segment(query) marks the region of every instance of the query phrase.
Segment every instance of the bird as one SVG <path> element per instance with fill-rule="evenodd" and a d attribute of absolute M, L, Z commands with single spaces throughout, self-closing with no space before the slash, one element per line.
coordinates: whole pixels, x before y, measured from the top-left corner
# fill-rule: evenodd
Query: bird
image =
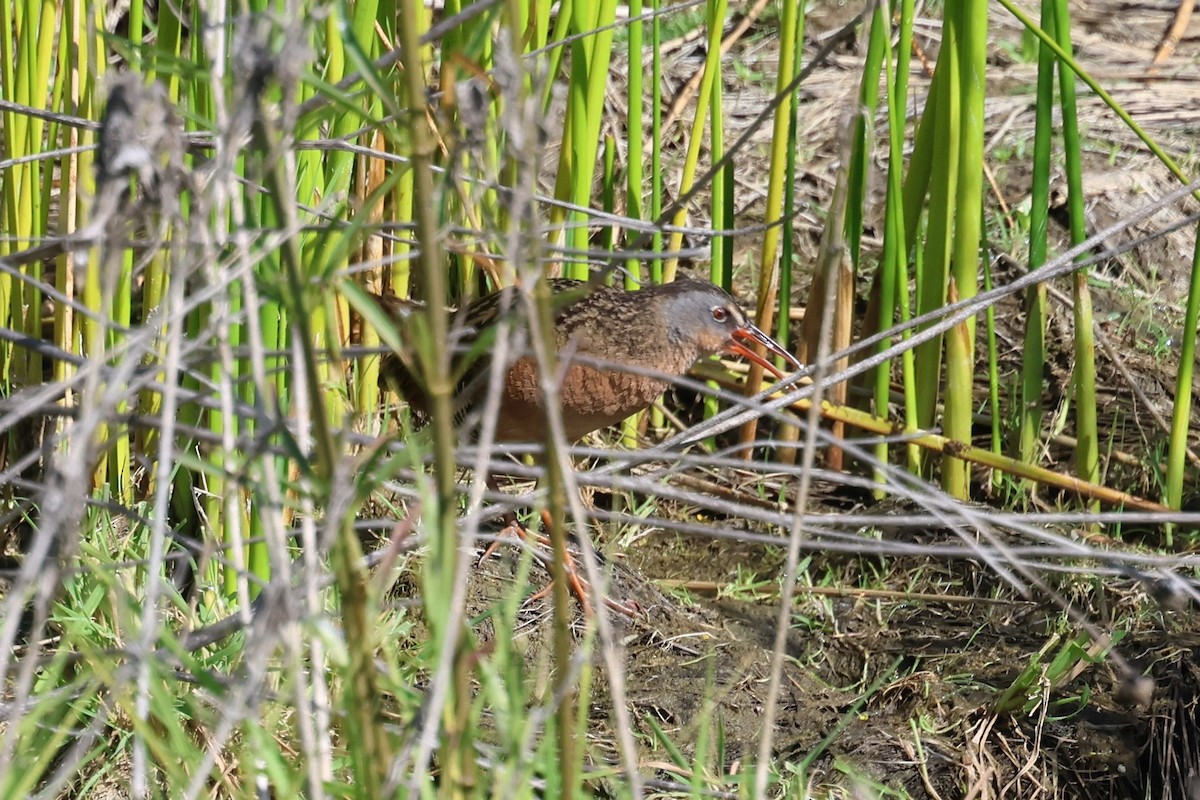
<path fill-rule="evenodd" d="M 754 348 L 761 347 L 796 369 L 802 366 L 795 356 L 756 326 L 731 295 L 711 282 L 695 279 L 681 279 L 632 291 L 578 280 L 549 278 L 558 383 L 557 399 L 567 440 L 575 441 L 650 407 L 672 383 L 701 359 L 717 354 L 738 355 L 783 378 L 781 371 Z M 475 430 L 489 383 L 491 343 L 485 340 L 509 314 L 515 329 L 521 329 L 519 289 L 511 286 L 479 298 L 456 312 L 451 344 L 458 360 L 475 356 L 485 363 L 465 365 L 456 361 L 453 372 L 465 376 L 457 383 L 453 406 L 456 425 Z M 526 349 L 517 348 L 505 367 L 493 440 L 501 444 L 544 442 L 549 431 L 537 361 Z M 429 418 L 430 401 L 409 354 L 394 352 L 385 354 L 380 365 L 380 385 L 400 393 L 420 421 Z M 401 328 L 404 320 L 420 307 L 417 303 L 390 295 L 378 295 L 374 298 Z M 585 584 L 572 563 L 565 569 L 572 590 L 587 613 L 591 613 Z M 527 536 L 510 513 L 505 528 Z M 608 606 L 624 614 L 634 614 L 628 606 L 608 601 Z M 490 488 L 497 489 L 494 476 L 489 477 Z M 545 596 L 548 586 L 533 596 Z"/>
<path fill-rule="evenodd" d="M 754 349 L 758 345 L 798 369 L 802 365 L 791 353 L 755 325 L 732 296 L 716 285 L 699 279 L 682 279 L 633 291 L 571 279 L 549 279 L 552 299 L 555 347 L 562 377 L 557 391 L 566 439 L 574 441 L 646 409 L 699 360 L 718 353 L 742 356 L 781 378 L 781 371 Z M 546 440 L 547 424 L 537 362 L 531 354 L 519 351 L 507 366 L 494 433 L 497 443 L 534 443 Z M 494 329 L 504 314 L 512 314 L 517 326 L 521 309 L 516 287 L 508 287 L 475 300 L 458 312 L 454 348 L 463 351 Z M 429 398 L 411 361 L 401 353 L 389 353 L 380 362 L 380 383 L 397 391 L 421 419 L 429 417 Z M 455 422 L 464 425 L 483 402 L 488 384 L 488 364 L 473 365 L 455 389 Z M 400 321 L 419 307 L 410 301 L 388 295 L 375 297 L 389 315 Z"/>

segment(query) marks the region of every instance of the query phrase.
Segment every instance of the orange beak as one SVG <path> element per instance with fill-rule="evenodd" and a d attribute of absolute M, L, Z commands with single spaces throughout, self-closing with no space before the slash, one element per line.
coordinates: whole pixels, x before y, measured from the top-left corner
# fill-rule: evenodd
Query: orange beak
<path fill-rule="evenodd" d="M 730 341 L 726 347 L 726 351 L 740 356 L 762 367 L 771 373 L 778 379 L 783 379 L 783 375 L 771 362 L 757 353 L 754 347 L 759 346 L 782 358 L 794 369 L 799 369 L 803 366 L 799 360 L 768 335 L 751 323 L 732 332 Z"/>

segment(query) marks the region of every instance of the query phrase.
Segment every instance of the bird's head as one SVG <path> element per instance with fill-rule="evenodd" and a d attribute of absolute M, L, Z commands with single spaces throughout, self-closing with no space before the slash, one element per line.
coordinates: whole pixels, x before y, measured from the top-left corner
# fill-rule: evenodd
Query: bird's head
<path fill-rule="evenodd" d="M 754 348 L 759 344 L 769 352 L 782 358 L 796 370 L 802 366 L 794 356 L 754 324 L 733 298 L 717 286 L 703 282 L 688 280 L 665 285 L 674 288 L 664 299 L 663 310 L 669 339 L 683 346 L 694 348 L 700 356 L 722 353 L 735 354 L 761 366 L 780 379 L 783 375 L 770 361 L 758 354 Z"/>

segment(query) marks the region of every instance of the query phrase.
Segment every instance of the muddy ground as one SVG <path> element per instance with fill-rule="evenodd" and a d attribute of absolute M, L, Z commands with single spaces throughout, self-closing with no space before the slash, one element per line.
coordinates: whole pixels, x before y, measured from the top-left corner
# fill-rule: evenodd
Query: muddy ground
<path fill-rule="evenodd" d="M 1079 635 L 1050 601 L 1022 599 L 977 563 L 940 564 L 930 558 L 820 557 L 820 566 L 805 575 L 837 575 L 816 590 L 802 586 L 794 606 L 774 735 L 774 753 L 781 763 L 798 764 L 811 756 L 811 788 L 816 794 L 874 783 L 918 797 L 1193 797 L 1184 790 L 1200 756 L 1194 714 L 1200 674 L 1200 624 L 1191 609 L 1163 609 L 1133 580 L 1101 586 L 1087 598 L 1087 613 L 1099 622 L 1104 605 L 1125 622 L 1134 608 L 1142 623 L 1117 646 L 1138 670 L 1148 670 L 1157 683 L 1150 705 L 1131 703 L 1122 672 L 1102 658 L 1063 684 L 1044 684 L 1035 710 L 998 715 L 993 706 L 1037 653 Z M 664 532 L 646 537 L 612 562 L 611 596 L 638 605 L 638 616 L 612 616 L 622 648 L 624 695 L 637 729 L 642 765 L 665 781 L 688 780 L 655 739 L 655 726 L 712 778 L 711 788 L 735 789 L 728 777 L 756 758 L 779 604 L 770 589 L 783 564 L 782 550 Z M 598 658 L 588 739 L 595 764 L 618 764 L 609 686 Z M 474 575 L 470 614 L 482 614 L 513 591 L 513 558 L 487 561 Z M 541 600 L 523 608 L 518 632 L 531 665 L 545 665 L 550 645 L 550 606 Z M 732 588 L 747 571 L 766 581 L 759 599 L 719 596 L 713 587 Z M 724 737 L 724 758 L 694 748 L 719 733 Z M 485 622 L 476 632 L 485 648 L 491 629 Z M 535 567 L 533 585 L 546 577 Z"/>

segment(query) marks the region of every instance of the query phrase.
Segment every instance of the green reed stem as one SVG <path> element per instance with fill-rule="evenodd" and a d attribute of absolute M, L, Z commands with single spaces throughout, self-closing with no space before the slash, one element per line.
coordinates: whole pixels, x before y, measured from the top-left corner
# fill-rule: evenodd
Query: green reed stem
<path fill-rule="evenodd" d="M 859 94 L 860 113 L 855 115 L 846 214 L 846 237 L 848 253 L 856 273 L 860 260 L 863 223 L 868 191 L 868 169 L 874 149 L 873 123 L 879 96 L 879 77 L 885 55 L 890 49 L 890 41 L 887 37 L 888 11 L 885 4 L 879 4 L 871 18 L 866 55 L 861 71 Z"/>
<path fill-rule="evenodd" d="M 779 317 L 777 325 L 777 341 L 792 352 L 796 351 L 798 343 L 793 340 L 793 330 L 791 320 L 792 296 L 796 282 L 794 271 L 797 267 L 793 232 L 796 205 L 795 190 L 797 179 L 799 150 L 797 145 L 799 122 L 799 103 L 795 103 L 788 121 L 787 164 L 784 184 L 783 211 L 781 230 L 782 243 L 779 266 Z M 797 10 L 796 26 L 792 32 L 783 34 L 798 42 L 803 42 L 806 17 L 802 4 Z M 782 426 L 777 434 L 780 441 L 794 443 L 800 439 L 800 429 L 795 426 Z M 795 463 L 798 452 L 797 448 L 784 445 L 776 452 L 776 459 L 787 464 Z M 802 51 L 794 58 L 793 73 L 789 79 L 789 83 L 797 78 L 802 66 Z M 726 166 L 730 173 L 728 191 L 733 192 L 733 173 L 731 164 Z M 734 208 L 732 195 L 729 199 L 730 209 Z"/>
<path fill-rule="evenodd" d="M 630 219 L 644 220 L 644 161 L 645 157 L 644 90 L 644 69 L 642 55 L 645 23 L 639 19 L 643 13 L 643 0 L 632 0 L 629 4 L 630 16 L 635 20 L 629 24 L 627 45 L 628 75 L 628 108 L 626 116 L 627 145 L 626 194 L 626 214 Z M 625 289 L 634 289 L 642 279 L 641 260 L 634 258 L 626 259 Z M 653 103 L 657 106 L 659 92 L 655 91 Z"/>
<path fill-rule="evenodd" d="M 991 428 L 992 450 L 997 454 L 1003 453 L 1003 419 L 1000 410 L 1000 370 L 997 333 L 994 305 L 989 305 L 985 312 L 987 343 L 987 366 Z M 993 288 L 991 260 L 984 257 L 982 264 L 984 290 L 989 291 Z M 992 473 L 993 485 L 998 485 L 1001 478 L 1000 473 Z"/>
<path fill-rule="evenodd" d="M 579 33 L 596 32 L 573 42 L 565 145 L 555 188 L 555 197 L 586 208 L 590 202 L 604 109 L 614 32 L 610 26 L 615 18 L 617 0 L 574 0 L 572 32 Z M 557 209 L 551 213 L 551 224 L 558 224 L 565 218 L 569 227 L 565 239 L 577 251 L 586 252 L 588 244 L 588 220 L 580 211 L 567 214 Z M 587 279 L 589 270 L 586 264 L 571 264 L 564 272 L 569 277 Z"/>
<path fill-rule="evenodd" d="M 662 85 L 663 66 L 661 48 L 662 43 L 661 18 L 656 12 L 651 20 L 651 85 L 653 89 L 650 93 L 651 103 L 651 178 L 649 219 L 658 220 L 662 218 L 664 177 L 663 171 L 662 114 L 662 99 L 657 88 Z M 650 278 L 653 283 L 659 284 L 663 282 L 663 259 L 655 258 L 650 261 Z M 652 251 L 656 253 L 662 252 L 664 242 L 661 231 L 656 229 L 653 235 Z M 662 0 L 651 0 L 650 6 L 655 12 L 660 10 Z"/>
<path fill-rule="evenodd" d="M 452 596 L 457 577 L 456 454 L 453 403 L 455 384 L 452 376 L 448 344 L 449 316 L 446 308 L 447 284 L 436 212 L 432 168 L 437 145 L 426 118 L 424 66 L 414 57 L 406 62 L 401 87 L 401 103 L 405 110 L 403 131 L 406 135 L 413 173 L 414 201 L 413 207 L 420 273 L 427 305 L 422 319 L 429 334 L 417 342 L 429 399 L 434 445 L 434 473 L 437 506 L 423 513 L 432 525 L 431 560 L 427 588 L 431 602 L 425 607 L 436 641 L 454 644 L 455 675 L 465 672 L 467 653 L 457 632 L 448 629 L 453 609 L 436 606 L 432 599 Z M 470 698 L 452 690 L 443 709 L 436 710 L 444 719 L 445 735 L 441 753 L 445 793 L 460 791 L 473 771 L 474 752 L 469 729 L 454 708 L 469 706 Z M 405 0 L 399 4 L 399 41 L 405 53 L 418 53 L 420 2 Z"/>
<path fill-rule="evenodd" d="M 889 163 L 887 177 L 884 248 L 881 257 L 876 292 L 878 317 L 867 322 L 878 331 L 887 330 L 896 318 L 898 307 L 907 310 L 907 259 L 908 249 L 904 223 L 903 184 L 908 72 L 910 62 L 913 13 L 913 0 L 905 0 L 901 9 L 899 42 L 894 60 L 890 48 L 886 50 L 885 69 L 887 84 L 892 89 L 887 94 Z M 892 368 L 890 362 L 884 362 L 874 373 L 872 381 L 876 414 L 882 414 L 889 406 Z M 889 448 L 885 441 L 875 445 L 875 456 L 882 463 L 887 463 Z M 891 337 L 880 342 L 878 351 L 882 352 L 892 347 Z M 886 480 L 883 472 L 876 470 L 875 479 L 882 485 Z M 905 351 L 905 363 L 911 364 L 911 351 Z M 884 34 L 887 41 L 892 40 L 889 24 Z M 885 8 L 881 5 L 876 14 L 886 14 Z M 903 383 L 907 389 L 912 385 L 907 380 Z M 912 409 L 912 403 L 906 403 L 906 409 Z M 886 26 L 890 19 L 888 14 L 884 21 Z M 883 493 L 881 489 L 877 496 L 881 498 Z"/>
<path fill-rule="evenodd" d="M 732 191 L 732 177 L 722 170 L 713 175 L 711 186 L 711 213 L 712 227 L 717 231 L 729 230 L 735 226 L 733 206 L 729 204 L 728 193 Z M 724 234 L 716 233 L 710 241 L 710 254 L 709 277 L 712 282 L 721 286 L 729 286 L 732 280 L 731 262 L 734 242 Z M 724 154 L 724 129 L 722 80 L 713 80 L 710 89 L 710 157 L 715 164 Z M 703 403 L 703 414 L 706 419 L 716 415 L 721 405 L 715 396 L 705 395 Z M 710 446 L 715 446 L 715 439 L 710 438 L 706 443 Z"/>
<path fill-rule="evenodd" d="M 1049 190 L 1051 163 L 1051 138 L 1053 133 L 1054 71 L 1057 63 L 1053 51 L 1044 44 L 1039 44 L 1037 94 L 1031 186 L 1031 205 L 1029 223 L 1029 270 L 1034 271 L 1045 263 L 1048 246 Z M 1021 378 L 1021 395 L 1019 459 L 1031 464 L 1037 463 L 1043 416 L 1043 386 L 1046 351 L 1045 337 L 1047 305 L 1047 287 L 1040 282 L 1026 291 L 1026 319 Z M 1044 30 L 1054 31 L 1054 0 L 1042 0 L 1041 21 Z"/>
<path fill-rule="evenodd" d="M 987 65 L 987 0 L 976 0 L 947 7 L 947 21 L 958 28 L 956 39 L 961 52 L 958 60 L 960 101 L 958 174 L 955 180 L 954 205 L 954 233 L 951 258 L 952 282 L 950 296 L 952 300 L 966 300 L 978 293 L 983 200 L 984 131 L 984 107 Z M 973 425 L 976 321 L 972 318 L 965 321 L 947 336 L 944 423 L 946 435 L 953 440 L 970 445 Z M 950 455 L 942 461 L 942 486 L 955 497 L 966 498 L 970 490 L 970 474 L 967 463 Z"/>
<path fill-rule="evenodd" d="M 1170 439 L 1167 457 L 1166 481 L 1164 503 L 1177 511 L 1181 508 L 1189 445 L 1188 437 L 1193 401 L 1193 378 L 1196 366 L 1198 323 L 1200 316 L 1200 229 L 1198 229 L 1194 249 L 1191 277 L 1183 327 L 1180 343 L 1180 363 L 1176 380 Z M 1165 540 L 1168 547 L 1173 545 L 1173 534 L 1169 529 Z"/>
<path fill-rule="evenodd" d="M 605 135 L 603 141 L 601 184 L 601 207 L 611 220 L 615 208 L 616 186 L 617 177 L 616 172 L 616 139 L 610 135 Z M 614 222 L 609 222 L 602 228 L 602 248 L 606 254 L 610 254 L 615 249 L 618 229 Z M 612 286 L 612 276 L 607 276 L 605 283 Z"/>
<path fill-rule="evenodd" d="M 678 197 L 688 193 L 693 187 L 713 93 L 713 83 L 721 73 L 720 50 L 725 17 L 728 5 L 727 0 L 709 0 L 706 14 L 708 35 L 706 59 L 698 92 L 678 189 Z M 674 281 L 679 258 L 669 254 L 663 266 L 663 281 Z M 667 243 L 668 253 L 674 253 L 682 247 L 683 233 L 676 231 L 669 235 Z M 688 216 L 686 208 L 680 208 L 672 218 L 672 225 L 679 227 L 686 225 Z"/>
<path fill-rule="evenodd" d="M 957 39 L 960 32 L 957 26 L 948 24 L 944 28 L 944 38 L 930 95 L 918 132 L 918 147 L 926 130 L 933 149 L 940 157 L 930 159 L 928 178 L 928 218 L 921 263 L 915 276 L 917 292 L 917 310 L 919 315 L 939 309 L 945 303 L 953 232 L 952 218 L 960 152 L 959 139 L 961 129 L 959 88 L 961 77 L 958 60 L 961 52 Z M 934 425 L 941 378 L 942 335 L 915 347 L 914 364 L 916 373 L 918 425 L 926 430 Z M 914 154 L 912 170 L 917 170 L 921 163 Z M 906 202 L 906 221 L 912 224 L 907 215 L 911 209 Z"/>
<path fill-rule="evenodd" d="M 1072 275 L 1074 308 L 1075 360 L 1074 364 L 1076 447 L 1076 474 L 1083 480 L 1094 483 L 1100 479 L 1097 411 L 1094 324 L 1087 269 L 1081 268 Z M 1086 218 L 1082 181 L 1081 144 L 1078 125 L 1074 73 L 1060 67 L 1058 71 L 1071 234 L 1072 246 L 1087 239 Z M 1055 0 L 1055 38 L 1066 57 L 1071 58 L 1070 19 L 1066 0 Z M 1094 500 L 1087 504 L 1091 510 L 1099 511 L 1099 502 Z"/>
<path fill-rule="evenodd" d="M 797 73 L 800 47 L 803 43 L 790 34 L 800 29 L 801 4 L 795 0 L 783 0 L 780 7 L 780 30 L 787 33 L 779 38 L 778 71 L 775 84 L 775 95 L 786 94 L 775 110 L 773 117 L 770 157 L 764 213 L 764 218 L 769 224 L 778 221 L 783 213 L 784 181 L 787 174 L 788 152 L 788 129 L 795 111 L 798 93 L 795 89 L 786 91 Z M 764 331 L 770 331 L 773 326 L 778 284 L 778 268 L 780 227 L 772 224 L 764 231 L 757 271 L 758 298 L 755 321 Z M 746 392 L 758 392 L 762 380 L 763 368 L 752 364 L 746 380 Z M 757 418 L 743 425 L 738 434 L 740 443 L 747 444 L 756 437 L 757 424 Z M 743 452 L 748 457 L 751 450 L 747 449 Z"/>

